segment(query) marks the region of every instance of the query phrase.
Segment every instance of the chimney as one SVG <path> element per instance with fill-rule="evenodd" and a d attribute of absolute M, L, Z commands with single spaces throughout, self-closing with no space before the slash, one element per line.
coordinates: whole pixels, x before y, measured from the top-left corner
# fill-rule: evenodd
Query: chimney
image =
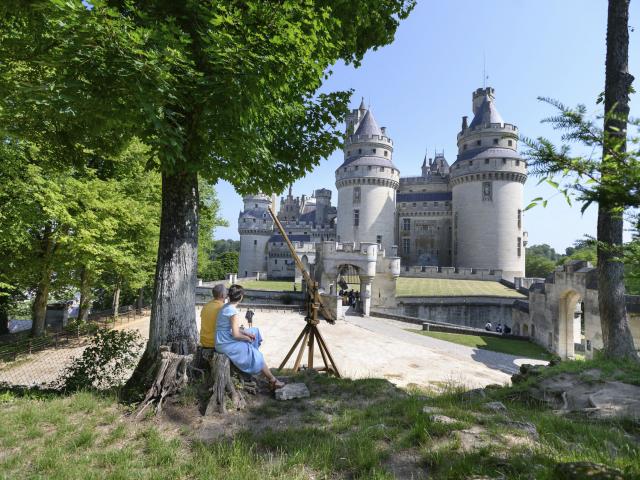
<path fill-rule="evenodd" d="M 461 129 L 463 133 L 468 127 L 468 118 L 467 116 L 463 116 L 462 119 L 462 125 Z"/>

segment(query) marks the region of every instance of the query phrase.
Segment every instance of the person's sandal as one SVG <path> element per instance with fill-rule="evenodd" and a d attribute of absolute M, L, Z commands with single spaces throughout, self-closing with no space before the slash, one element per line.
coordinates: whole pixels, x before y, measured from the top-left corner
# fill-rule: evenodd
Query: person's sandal
<path fill-rule="evenodd" d="M 269 380 L 270 389 L 273 391 L 284 387 L 285 385 L 285 383 L 281 381 L 280 381 L 276 378 L 273 380 Z"/>

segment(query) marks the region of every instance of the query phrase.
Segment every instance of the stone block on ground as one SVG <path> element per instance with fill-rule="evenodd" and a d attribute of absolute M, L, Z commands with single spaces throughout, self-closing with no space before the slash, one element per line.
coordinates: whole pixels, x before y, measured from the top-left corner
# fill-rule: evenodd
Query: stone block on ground
<path fill-rule="evenodd" d="M 494 402 L 489 402 L 485 404 L 484 403 L 484 408 L 491 411 L 496 412 L 503 412 L 507 410 L 506 406 L 501 402 L 497 401 L 492 401 Z"/>
<path fill-rule="evenodd" d="M 291 383 L 293 384 L 288 384 L 281 388 L 275 391 L 275 398 L 278 400 L 289 400 L 299 398 L 306 398 L 310 396 L 310 393 L 307 387 L 304 383 Z"/>
<path fill-rule="evenodd" d="M 581 480 L 585 479 L 596 480 L 624 480 L 625 477 L 621 471 L 604 465 L 588 462 L 570 462 L 557 464 L 554 473 L 554 478 L 561 480 Z"/>
<path fill-rule="evenodd" d="M 458 421 L 448 416 L 437 414 L 433 414 L 435 415 L 431 415 L 431 420 L 437 423 L 448 424 L 452 424 L 457 422 Z"/>

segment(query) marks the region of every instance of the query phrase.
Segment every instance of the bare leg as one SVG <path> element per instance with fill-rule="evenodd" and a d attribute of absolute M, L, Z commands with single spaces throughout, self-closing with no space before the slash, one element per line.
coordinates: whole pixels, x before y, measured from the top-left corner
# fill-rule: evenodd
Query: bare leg
<path fill-rule="evenodd" d="M 280 388 L 284 386 L 284 383 L 279 381 L 271 372 L 265 361 L 265 363 L 263 367 L 262 372 L 267 378 L 272 385 L 276 388 Z"/>

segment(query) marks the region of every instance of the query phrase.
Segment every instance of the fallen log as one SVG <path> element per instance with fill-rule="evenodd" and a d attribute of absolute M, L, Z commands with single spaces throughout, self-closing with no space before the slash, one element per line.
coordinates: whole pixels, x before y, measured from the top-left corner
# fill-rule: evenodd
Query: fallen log
<path fill-rule="evenodd" d="M 170 352 L 170 346 L 162 345 L 159 350 L 159 355 L 157 373 L 153 383 L 137 410 L 134 418 L 140 417 L 148 407 L 156 403 L 155 410 L 156 415 L 160 413 L 165 402 L 179 393 L 188 383 L 187 369 L 193 360 L 193 355 L 181 355 Z"/>

